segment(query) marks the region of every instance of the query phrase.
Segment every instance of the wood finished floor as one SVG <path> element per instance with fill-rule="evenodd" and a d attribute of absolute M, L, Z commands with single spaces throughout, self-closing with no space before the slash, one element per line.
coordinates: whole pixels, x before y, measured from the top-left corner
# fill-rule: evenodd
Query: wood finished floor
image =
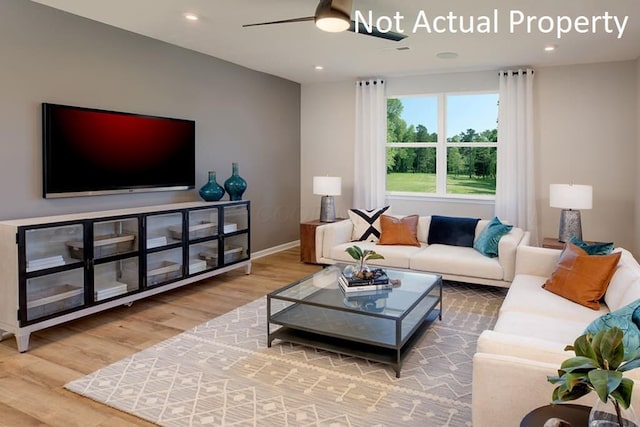
<path fill-rule="evenodd" d="M 113 427 L 154 425 L 135 417 L 79 396 L 64 389 L 64 384 L 137 352 L 256 299 L 293 281 L 319 270 L 318 266 L 304 264 L 299 261 L 299 249 L 295 248 L 252 261 L 252 275 L 245 275 L 243 268 L 172 291 L 136 302 L 130 307 L 121 307 L 32 334 L 29 351 L 21 354 L 17 352 L 15 340 L 12 336 L 0 343 L 0 426 L 58 426 L 62 427 L 79 426 L 85 427 L 98 426 Z"/>

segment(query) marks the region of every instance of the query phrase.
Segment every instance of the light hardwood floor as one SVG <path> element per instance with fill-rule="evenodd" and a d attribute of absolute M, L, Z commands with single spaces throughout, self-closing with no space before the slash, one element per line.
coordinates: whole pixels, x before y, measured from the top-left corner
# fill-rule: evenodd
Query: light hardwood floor
<path fill-rule="evenodd" d="M 63 389 L 64 384 L 153 345 L 172 336 L 256 299 L 293 281 L 319 270 L 319 266 L 304 264 L 299 261 L 299 249 L 295 248 L 252 261 L 252 275 L 245 275 L 243 268 L 172 291 L 136 302 L 130 307 L 122 307 L 31 334 L 30 351 L 21 354 L 17 352 L 15 339 L 11 337 L 0 343 L 0 426 L 83 426 L 117 427 L 124 426 L 149 426 L 154 425 Z"/>

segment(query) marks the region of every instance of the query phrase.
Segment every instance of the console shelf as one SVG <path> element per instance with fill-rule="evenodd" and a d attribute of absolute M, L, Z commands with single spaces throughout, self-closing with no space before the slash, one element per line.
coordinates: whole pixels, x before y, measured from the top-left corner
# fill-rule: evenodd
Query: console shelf
<path fill-rule="evenodd" d="M 229 202 L 196 202 L 5 221 L 0 222 L 0 285 L 0 337 L 6 336 L 5 331 L 15 335 L 20 353 L 29 349 L 29 337 L 32 332 L 154 295 L 241 267 L 249 274 L 251 265 L 250 248 L 250 201 L 233 201 Z"/>

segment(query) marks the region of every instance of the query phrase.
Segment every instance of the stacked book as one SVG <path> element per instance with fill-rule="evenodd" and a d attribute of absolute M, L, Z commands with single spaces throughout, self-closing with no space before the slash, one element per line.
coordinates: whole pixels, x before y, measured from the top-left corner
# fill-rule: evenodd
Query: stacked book
<path fill-rule="evenodd" d="M 341 289 L 346 293 L 357 293 L 389 290 L 393 288 L 393 286 L 385 272 L 380 269 L 374 271 L 372 277 L 368 278 L 360 278 L 356 276 L 347 277 L 343 274 L 341 274 L 338 280 Z"/>
<path fill-rule="evenodd" d="M 43 258 L 37 259 L 27 260 L 27 266 L 26 271 L 28 272 L 64 265 L 65 261 L 61 255 L 56 255 L 58 256 L 54 256 Z"/>

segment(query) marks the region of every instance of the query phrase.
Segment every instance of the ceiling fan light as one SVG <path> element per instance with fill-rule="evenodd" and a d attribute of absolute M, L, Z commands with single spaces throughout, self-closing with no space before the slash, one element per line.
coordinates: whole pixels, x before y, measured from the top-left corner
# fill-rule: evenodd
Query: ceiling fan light
<path fill-rule="evenodd" d="M 343 17 L 325 16 L 327 17 L 316 18 L 315 25 L 321 30 L 328 32 L 339 32 L 346 31 L 350 26 L 350 20 Z"/>

